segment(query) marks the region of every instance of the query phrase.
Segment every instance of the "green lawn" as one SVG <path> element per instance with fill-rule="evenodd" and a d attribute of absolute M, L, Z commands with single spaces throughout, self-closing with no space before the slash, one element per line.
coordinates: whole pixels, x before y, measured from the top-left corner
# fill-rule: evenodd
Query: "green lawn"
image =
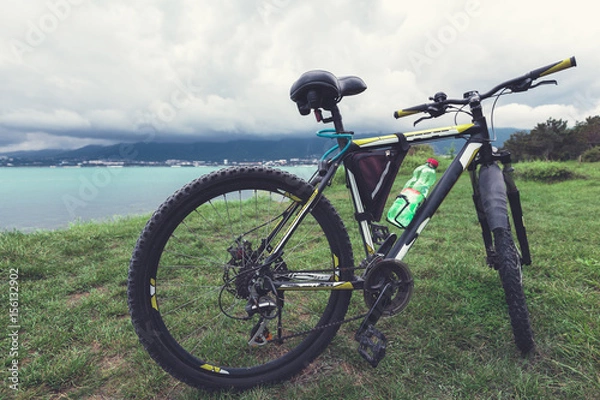
<path fill-rule="evenodd" d="M 406 311 L 377 325 L 389 338 L 387 356 L 375 370 L 358 355 L 353 337 L 359 322 L 344 325 L 326 352 L 298 376 L 288 382 L 239 393 L 203 393 L 179 383 L 155 365 L 138 342 L 129 319 L 126 300 L 127 269 L 131 252 L 147 217 L 124 219 L 108 223 L 76 225 L 67 230 L 26 234 L 14 232 L 0 234 L 0 256 L 4 333 L 0 342 L 4 361 L 0 399 L 124 399 L 128 398 L 193 399 L 499 399 L 600 399 L 600 164 L 567 164 L 567 168 L 587 177 L 552 184 L 530 180 L 519 182 L 534 264 L 524 269 L 524 283 L 538 348 L 537 355 L 524 359 L 519 355 L 513 343 L 501 286 L 496 272 L 487 268 L 467 176 L 462 178 L 406 258 L 415 279 L 414 296 Z M 354 233 L 347 194 L 339 186 L 331 188 L 330 197 Z M 18 287 L 18 313 L 11 322 L 10 287 Z M 18 361 L 18 392 L 10 388 L 11 365 Z M 363 296 L 357 292 L 351 302 L 360 307 Z M 20 326 L 17 336 L 8 336 L 14 323 Z M 361 247 L 355 247 L 355 260 L 361 260 Z M 406 172 L 396 181 L 400 186 L 407 178 Z M 18 341 L 17 356 L 11 349 Z M 517 163 L 517 170 L 528 167 Z"/>

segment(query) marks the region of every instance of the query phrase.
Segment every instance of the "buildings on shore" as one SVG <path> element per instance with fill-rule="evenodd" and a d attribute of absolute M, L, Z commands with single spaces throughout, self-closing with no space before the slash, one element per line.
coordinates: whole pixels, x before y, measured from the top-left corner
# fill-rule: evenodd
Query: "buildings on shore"
<path fill-rule="evenodd" d="M 0 167 L 110 167 L 114 168 L 136 166 L 165 167 L 191 167 L 214 166 L 271 166 L 276 167 L 289 166 L 315 165 L 319 162 L 317 158 L 304 159 L 296 158 L 275 160 L 253 161 L 237 161 L 225 159 L 221 162 L 193 161 L 172 159 L 164 161 L 152 161 L 130 160 L 117 161 L 115 160 L 75 160 L 45 159 L 37 160 L 14 157 L 0 156 Z"/>

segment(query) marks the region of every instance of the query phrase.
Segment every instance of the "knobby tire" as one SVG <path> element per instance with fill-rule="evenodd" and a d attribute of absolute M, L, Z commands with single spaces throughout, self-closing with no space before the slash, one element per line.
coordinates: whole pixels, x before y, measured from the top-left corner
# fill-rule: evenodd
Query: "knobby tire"
<path fill-rule="evenodd" d="M 352 291 L 285 291 L 281 309 L 282 337 L 298 332 L 309 332 L 283 342 L 271 341 L 261 346 L 248 346 L 258 320 L 257 314 L 249 319 L 246 310 L 249 285 L 258 265 L 267 257 L 269 250 L 256 251 L 281 219 L 282 213 L 292 205 L 306 201 L 315 190 L 312 186 L 294 175 L 274 169 L 258 167 L 248 168 L 236 167 L 217 171 L 197 179 L 179 190 L 162 204 L 147 223 L 135 247 L 130 264 L 128 283 L 128 303 L 133 324 L 140 341 L 152 358 L 166 371 L 176 378 L 192 386 L 205 389 L 244 389 L 258 385 L 287 379 L 304 368 L 324 350 L 335 335 L 346 313 Z M 350 241 L 341 219 L 328 200 L 323 197 L 311 210 L 287 243 L 282 256 L 271 266 L 272 272 L 319 271 L 329 270 L 333 279 L 348 280 L 352 278 L 353 260 Z M 269 332 L 276 337 L 279 319 L 268 320 Z M 271 242 L 275 246 L 284 229 Z"/>
<path fill-rule="evenodd" d="M 484 212 L 485 221 L 481 221 L 484 232 L 488 229 L 492 231 L 494 240 L 494 246 L 491 259 L 494 268 L 498 271 L 505 294 L 505 298 L 513 332 L 515 344 L 522 353 L 526 354 L 533 350 L 535 346 L 526 300 L 523 288 L 521 262 L 520 257 L 512 236 L 508 214 L 507 196 L 503 173 L 497 164 L 486 165 L 480 168 L 479 190 L 481 204 L 477 206 Z"/>
<path fill-rule="evenodd" d="M 504 291 L 514 337 L 515 344 L 523 355 L 530 353 L 535 347 L 534 338 L 522 282 L 522 275 L 520 258 L 510 230 L 502 228 L 498 228 L 493 232 L 494 236 L 496 256 L 496 265 L 503 287 Z"/>

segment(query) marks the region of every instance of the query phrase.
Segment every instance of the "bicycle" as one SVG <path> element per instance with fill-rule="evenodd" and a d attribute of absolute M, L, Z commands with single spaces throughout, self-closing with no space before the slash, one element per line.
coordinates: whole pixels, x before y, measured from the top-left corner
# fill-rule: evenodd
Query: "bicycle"
<path fill-rule="evenodd" d="M 386 337 L 374 327 L 380 317 L 396 315 L 406 308 L 413 291 L 413 278 L 407 265 L 402 261 L 463 172 L 469 172 L 473 189 L 473 197 L 489 265 L 498 270 L 504 290 L 516 346 L 524 354 L 534 351 L 535 344 L 522 284 L 521 266 L 532 263 L 518 191 L 513 179 L 510 154 L 493 149 L 481 102 L 486 99 L 529 90 L 544 84 L 557 84 L 554 80 L 533 81 L 577 64 L 574 56 L 502 83 L 484 93 L 468 91 L 462 99 L 451 99 L 439 92 L 428 103 L 396 111 L 395 118 L 424 113 L 424 118 L 436 118 L 448 112 L 464 112 L 471 115 L 472 123 L 359 139 L 344 129 L 338 103 L 343 97 L 359 94 L 367 88 L 359 77 L 337 77 L 326 71 L 308 71 L 294 83 L 289 94 L 302 116 L 314 112 L 318 122 L 333 123 L 334 128 L 318 131 L 319 136 L 336 139 L 338 144 L 324 154 L 313 177 L 305 181 L 289 173 L 265 167 L 229 167 L 195 179 L 167 199 L 150 218 L 133 250 L 128 277 L 128 303 L 135 330 L 147 352 L 165 371 L 189 385 L 205 389 L 244 388 L 284 380 L 299 372 L 324 351 L 343 323 L 361 321 L 355 336 L 360 354 L 375 368 L 385 355 Z M 464 138 L 465 143 L 418 210 L 414 218 L 399 237 L 379 223 L 396 175 L 410 146 L 445 138 Z M 356 266 L 349 236 L 340 216 L 323 193 L 343 164 L 366 257 Z M 367 311 L 346 318 L 352 291 L 362 291 Z M 507 207 L 510 206 L 520 252 L 512 236 Z"/>

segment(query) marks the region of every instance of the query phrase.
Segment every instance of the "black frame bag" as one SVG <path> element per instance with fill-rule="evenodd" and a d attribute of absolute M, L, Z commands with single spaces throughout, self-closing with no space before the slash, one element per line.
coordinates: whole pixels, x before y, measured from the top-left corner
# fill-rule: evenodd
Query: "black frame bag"
<path fill-rule="evenodd" d="M 383 214 L 385 204 L 401 164 L 405 157 L 408 151 L 408 145 L 379 150 L 366 150 L 350 154 L 344 161 L 345 167 L 355 176 L 361 200 L 365 206 L 365 215 L 356 217 L 360 220 L 379 221 Z"/>

